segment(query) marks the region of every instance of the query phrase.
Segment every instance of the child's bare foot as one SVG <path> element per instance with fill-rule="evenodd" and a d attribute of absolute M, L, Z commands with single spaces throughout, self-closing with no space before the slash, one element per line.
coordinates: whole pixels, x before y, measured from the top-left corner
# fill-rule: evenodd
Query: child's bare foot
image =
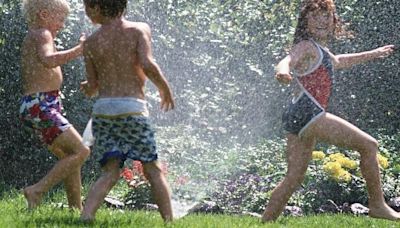
<path fill-rule="evenodd" d="M 264 213 L 261 217 L 261 221 L 264 223 L 268 223 L 273 222 L 277 219 L 277 216 L 275 216 L 269 213 L 265 212 Z"/>
<path fill-rule="evenodd" d="M 370 217 L 385 219 L 392 220 L 400 220 L 400 213 L 399 213 L 395 211 L 387 205 L 385 203 L 383 206 L 379 207 L 370 207 L 369 214 Z"/>
<path fill-rule="evenodd" d="M 39 205 L 41 201 L 42 195 L 41 193 L 34 190 L 32 186 L 28 187 L 27 186 L 24 190 L 23 188 L 23 193 L 26 199 L 28 205 L 28 209 L 34 209 Z"/>

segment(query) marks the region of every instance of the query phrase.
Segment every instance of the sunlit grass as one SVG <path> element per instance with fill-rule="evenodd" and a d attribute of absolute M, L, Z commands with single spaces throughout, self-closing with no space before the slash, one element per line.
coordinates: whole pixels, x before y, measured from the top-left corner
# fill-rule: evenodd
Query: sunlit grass
<path fill-rule="evenodd" d="M 51 200 L 46 200 L 39 208 L 34 211 L 27 211 L 25 201 L 22 195 L 16 192 L 12 192 L 4 195 L 0 201 L 0 227 L 180 227 L 184 228 L 191 227 L 227 227 L 225 228 L 237 227 L 321 227 L 400 227 L 399 223 L 384 220 L 374 219 L 364 216 L 338 215 L 328 215 L 308 216 L 299 218 L 289 217 L 281 217 L 277 222 L 269 224 L 262 224 L 258 218 L 247 216 L 213 215 L 190 215 L 174 221 L 174 222 L 165 226 L 162 220 L 157 212 L 135 211 L 126 211 L 104 208 L 99 209 L 96 220 L 93 224 L 86 224 L 79 221 L 79 212 L 70 210 L 59 205 L 60 194 L 54 194 Z"/>

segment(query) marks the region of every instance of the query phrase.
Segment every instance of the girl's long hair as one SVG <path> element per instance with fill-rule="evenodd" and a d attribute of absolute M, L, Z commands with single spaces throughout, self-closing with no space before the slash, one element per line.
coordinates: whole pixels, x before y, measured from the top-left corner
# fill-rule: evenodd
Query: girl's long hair
<path fill-rule="evenodd" d="M 308 34 L 307 27 L 307 15 L 311 12 L 316 10 L 320 10 L 334 13 L 333 14 L 334 20 L 334 37 L 337 38 L 342 35 L 346 35 L 339 17 L 336 12 L 336 8 L 333 0 L 304 0 L 301 5 L 300 13 L 299 14 L 297 26 L 295 31 L 293 44 L 297 44 L 298 42 L 312 38 L 311 34 Z"/>

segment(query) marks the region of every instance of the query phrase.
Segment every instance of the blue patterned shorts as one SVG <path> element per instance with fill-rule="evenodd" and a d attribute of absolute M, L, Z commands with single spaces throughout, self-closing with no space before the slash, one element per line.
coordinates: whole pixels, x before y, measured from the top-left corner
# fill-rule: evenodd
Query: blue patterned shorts
<path fill-rule="evenodd" d="M 92 125 L 93 135 L 95 139 L 94 149 L 94 156 L 97 156 L 97 160 L 100 162 L 101 166 L 105 165 L 109 159 L 115 158 L 120 159 L 122 167 L 126 159 L 138 160 L 142 162 L 151 162 L 157 160 L 158 156 L 156 151 L 155 132 L 151 126 L 148 117 L 132 115 L 121 117 L 112 117 L 106 118 L 94 116 Z"/>

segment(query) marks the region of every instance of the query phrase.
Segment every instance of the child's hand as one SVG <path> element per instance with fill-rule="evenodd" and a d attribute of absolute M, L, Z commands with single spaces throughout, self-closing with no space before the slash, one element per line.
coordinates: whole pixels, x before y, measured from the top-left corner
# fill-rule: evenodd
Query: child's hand
<path fill-rule="evenodd" d="M 387 57 L 393 53 L 395 49 L 395 46 L 393 45 L 385 45 L 387 46 L 383 46 L 373 50 L 373 52 L 376 58 L 382 58 Z"/>
<path fill-rule="evenodd" d="M 168 91 L 165 93 L 161 91 L 160 90 L 161 102 L 161 109 L 166 112 L 170 110 L 174 109 L 175 105 L 175 104 L 174 100 L 170 91 Z"/>
<path fill-rule="evenodd" d="M 278 73 L 280 72 L 276 73 L 275 77 L 279 82 L 284 84 L 288 84 L 293 80 L 292 76 L 288 73 Z"/>
<path fill-rule="evenodd" d="M 82 33 L 79 39 L 79 41 L 77 47 L 78 54 L 79 56 L 82 55 L 83 51 L 83 45 L 86 40 L 86 35 L 83 33 Z"/>
<path fill-rule="evenodd" d="M 79 44 L 82 45 L 86 40 L 86 34 L 85 33 L 81 33 L 79 40 Z"/>

